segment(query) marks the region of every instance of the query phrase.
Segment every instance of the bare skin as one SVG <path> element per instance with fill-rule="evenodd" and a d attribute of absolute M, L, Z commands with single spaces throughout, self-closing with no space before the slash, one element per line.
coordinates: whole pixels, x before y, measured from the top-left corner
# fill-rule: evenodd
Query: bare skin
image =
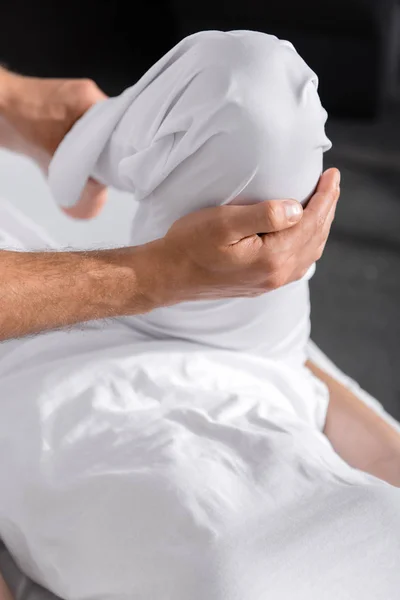
<path fill-rule="evenodd" d="M 350 465 L 360 470 L 373 475 L 395 486 L 400 488 L 400 434 L 378 415 L 374 410 L 369 407 L 347 388 L 309 361 L 307 365 L 314 375 L 326 384 L 329 390 L 330 398 L 324 432 L 336 452 Z"/>
<path fill-rule="evenodd" d="M 0 145 L 16 152 L 24 154 L 33 159 L 45 174 L 54 153 L 61 141 L 79 118 L 96 103 L 107 98 L 92 80 L 41 79 L 16 75 L 0 67 Z M 106 188 L 94 180 L 90 180 L 77 206 L 64 210 L 69 216 L 82 219 L 91 218 L 97 215 L 103 207 L 107 198 Z"/>
<path fill-rule="evenodd" d="M 143 246 L 96 252 L 71 252 L 21 253 L 0 251 L 1 292 L 0 297 L 0 340 L 71 325 L 87 320 L 143 313 L 158 307 L 189 300 L 258 295 L 299 279 L 322 254 L 334 215 L 339 193 L 339 172 L 331 169 L 322 176 L 317 192 L 304 211 L 296 200 L 266 202 L 251 206 L 228 206 L 201 211 L 183 218 L 174 224 L 163 239 Z M 93 82 L 86 80 L 39 79 L 19 76 L 0 68 L 0 141 L 5 147 L 31 156 L 45 171 L 58 145 L 76 121 L 90 106 L 106 98 Z M 79 218 L 89 218 L 98 213 L 104 204 L 106 190 L 93 180 L 88 185 L 78 205 L 68 211 L 70 215 Z M 285 207 L 297 207 L 297 213 L 286 214 Z"/>
<path fill-rule="evenodd" d="M 12 600 L 12 597 L 10 592 L 3 578 L 0 573 L 0 600 Z"/>

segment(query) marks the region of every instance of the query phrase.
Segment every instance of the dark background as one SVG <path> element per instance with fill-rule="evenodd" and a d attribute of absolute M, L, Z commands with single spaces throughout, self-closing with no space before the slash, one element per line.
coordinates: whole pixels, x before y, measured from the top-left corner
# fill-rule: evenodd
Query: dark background
<path fill-rule="evenodd" d="M 139 2 L 72 0 L 66 3 L 47 0 L 0 0 L 0 59 L 11 69 L 40 76 L 91 77 L 109 94 L 115 94 L 134 82 L 157 59 L 184 36 L 202 29 L 255 29 L 289 39 L 319 76 L 321 98 L 330 115 L 327 130 L 335 146 L 326 159 L 326 166 L 338 166 L 342 172 L 342 195 L 330 241 L 312 282 L 313 321 L 313 338 L 334 361 L 380 400 L 392 414 L 400 418 L 400 94 L 400 12 L 397 0 L 243 0 L 206 0 L 191 2 L 180 0 Z"/>

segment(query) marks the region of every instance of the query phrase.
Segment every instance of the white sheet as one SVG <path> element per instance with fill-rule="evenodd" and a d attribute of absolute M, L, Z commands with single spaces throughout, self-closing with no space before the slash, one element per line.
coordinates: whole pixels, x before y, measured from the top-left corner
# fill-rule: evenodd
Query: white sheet
<path fill-rule="evenodd" d="M 246 306 L 245 322 L 267 317 L 273 303 L 278 311 L 254 332 L 255 352 L 249 335 L 245 347 L 236 326 L 244 314 L 229 303 L 220 310 L 224 343 L 218 341 L 212 305 L 178 307 L 149 317 L 49 334 L 14 344 L 0 362 L 1 403 L 0 438 L 0 534 L 25 573 L 65 599 L 205 600 L 258 600 L 265 596 L 282 599 L 395 598 L 400 582 L 397 560 L 400 550 L 400 490 L 348 467 L 333 451 L 321 432 L 328 394 L 301 365 L 307 349 L 309 311 L 306 280 L 267 296 L 265 305 Z M 136 182 L 129 182 L 141 203 L 141 220 L 134 222 L 134 242 L 161 235 L 171 220 L 203 203 L 205 188 L 216 203 L 229 200 L 245 174 L 255 197 L 294 196 L 304 200 L 312 190 L 321 168 L 324 114 L 318 102 L 313 76 L 291 47 L 265 35 L 249 33 L 223 34 L 212 32 L 185 40 L 121 99 L 101 105 L 80 122 L 61 147 L 52 170 L 53 187 L 76 199 L 81 184 L 92 171 L 115 184 L 133 174 L 148 174 L 138 196 Z M 202 131 L 206 142 L 191 153 L 183 148 L 177 163 L 163 160 L 173 155 L 170 145 L 186 139 L 172 115 L 196 78 L 190 77 L 190 65 L 206 76 L 200 104 L 208 110 L 232 105 L 240 134 L 233 153 L 229 153 L 231 113 L 218 110 L 217 118 L 201 120 L 191 144 Z M 121 118 L 135 112 L 136 102 L 151 114 L 160 107 L 158 122 L 143 117 L 143 137 L 154 121 L 153 137 L 164 125 L 168 155 L 147 152 L 147 137 L 137 139 L 136 122 Z M 195 316 L 210 325 L 211 344 L 192 324 Z M 188 128 L 197 122 L 197 94 L 190 96 L 194 114 L 186 113 Z M 189 340 L 181 340 L 179 326 L 188 310 Z M 296 352 L 292 353 L 290 336 L 291 310 L 297 317 L 293 322 Z M 143 171 L 133 169 L 138 148 L 141 155 Z M 172 97 L 157 81 L 171 83 Z M 213 141 L 226 144 L 214 154 Z M 250 130 L 252 144 L 241 144 Z M 226 136 L 220 134 L 222 124 L 229 128 Z M 270 175 L 277 188 L 267 188 Z M 269 331 L 279 332 L 272 344 Z M 155 83 L 156 89 L 139 99 Z"/>

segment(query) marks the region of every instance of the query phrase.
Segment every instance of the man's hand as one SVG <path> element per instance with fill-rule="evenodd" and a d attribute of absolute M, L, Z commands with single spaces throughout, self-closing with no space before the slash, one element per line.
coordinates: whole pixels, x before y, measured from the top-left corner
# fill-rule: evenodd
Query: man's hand
<path fill-rule="evenodd" d="M 159 285 L 153 288 L 155 303 L 168 305 L 184 301 L 230 297 L 253 297 L 280 287 L 301 278 L 313 263 L 321 257 L 329 234 L 340 192 L 340 173 L 335 169 L 330 169 L 322 175 L 316 192 L 302 213 L 301 206 L 293 200 L 301 212 L 290 221 L 285 214 L 286 201 L 268 201 L 250 206 L 224 206 L 214 209 L 207 209 L 186 216 L 173 225 L 163 240 L 157 242 L 161 247 L 158 261 L 160 278 Z"/>
<path fill-rule="evenodd" d="M 16 337 L 91 320 L 145 313 L 156 308 L 185 301 L 259 295 L 300 278 L 315 260 L 320 258 L 328 236 L 339 194 L 338 171 L 332 168 L 322 176 L 317 191 L 302 214 L 300 205 L 294 201 L 288 201 L 301 210 L 297 217 L 292 214 L 290 220 L 285 213 L 286 201 L 272 201 L 250 206 L 226 206 L 205 210 L 186 216 L 175 223 L 164 238 L 136 247 L 87 252 L 0 252 L 1 293 L 0 302 L 0 340 Z"/>
<path fill-rule="evenodd" d="M 93 81 L 86 80 L 43 79 L 16 75 L 0 68 L 0 144 L 11 150 L 25 154 L 34 160 L 45 173 L 56 149 L 77 120 L 92 106 L 106 97 Z M 106 188 L 94 180 L 90 180 L 77 206 L 65 210 L 69 215 L 78 218 L 90 218 L 98 214 L 106 200 Z"/>

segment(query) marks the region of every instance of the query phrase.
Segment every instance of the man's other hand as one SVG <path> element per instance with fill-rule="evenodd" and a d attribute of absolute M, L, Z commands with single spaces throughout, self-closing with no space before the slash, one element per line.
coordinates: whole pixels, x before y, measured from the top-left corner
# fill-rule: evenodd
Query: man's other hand
<path fill-rule="evenodd" d="M 107 98 L 93 81 L 85 79 L 45 79 L 16 75 L 0 67 L 0 144 L 9 149 L 26 155 L 33 159 L 45 173 L 55 151 L 65 136 L 81 116 L 97 102 Z M 106 187 L 90 179 L 78 204 L 70 209 L 65 209 L 66 213 L 75 218 L 92 218 L 100 212 L 106 200 Z"/>

